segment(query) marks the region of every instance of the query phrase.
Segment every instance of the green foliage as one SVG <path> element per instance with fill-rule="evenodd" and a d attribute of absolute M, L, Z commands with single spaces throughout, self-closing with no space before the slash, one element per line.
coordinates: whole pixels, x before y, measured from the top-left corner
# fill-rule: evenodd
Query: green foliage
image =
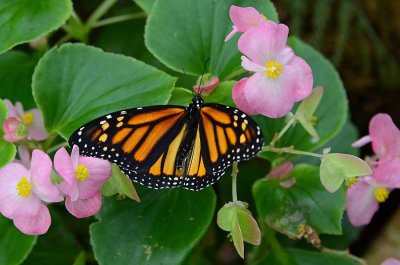
<path fill-rule="evenodd" d="M 0 229 L 1 233 L 0 242 L 0 264 L 5 265 L 11 265 L 20 264 L 28 255 L 32 249 L 36 242 L 37 238 L 36 236 L 28 236 L 23 234 L 13 225 L 12 221 L 7 219 L 0 214 Z"/>
<path fill-rule="evenodd" d="M 35 39 L 60 27 L 70 15 L 72 11 L 72 4 L 70 0 L 43 0 L 39 1 L 21 0 L 16 1 L 2 0 L 0 2 L 0 53 L 18 44 Z"/>
<path fill-rule="evenodd" d="M 203 71 L 205 62 L 210 58 L 209 71 L 223 79 L 240 66 L 240 55 L 236 47 L 237 36 L 225 44 L 224 39 L 231 30 L 231 23 L 229 17 L 229 7 L 233 4 L 243 6 L 253 6 L 259 10 L 272 20 L 277 21 L 277 15 L 275 9 L 269 0 L 261 1 L 262 0 L 252 1 L 248 0 L 239 2 L 234 0 L 224 1 L 202 0 L 189 1 L 183 0 L 167 0 L 163 1 L 156 1 L 148 19 L 145 36 L 146 44 L 148 48 L 159 60 L 172 69 L 179 72 L 184 72 L 189 74 L 200 75 Z M 177 7 L 185 12 L 177 12 Z"/>
<path fill-rule="evenodd" d="M 282 186 L 278 179 L 261 179 L 256 182 L 253 187 L 253 192 L 255 199 L 258 213 L 260 214 L 261 219 L 266 221 L 268 225 L 292 238 L 300 238 L 300 234 L 299 229 L 302 224 L 310 227 L 318 233 L 337 234 L 341 234 L 341 221 L 345 205 L 345 193 L 344 189 L 340 189 L 336 193 L 330 194 L 326 192 L 319 179 L 319 172 L 317 167 L 306 165 L 299 165 L 294 168 L 289 177 L 294 177 L 296 181 L 294 185 L 288 188 Z"/>
<path fill-rule="evenodd" d="M 15 145 L 11 143 L 4 140 L 3 137 L 4 133 L 3 131 L 3 127 L 1 126 L 0 129 L 0 168 L 9 163 L 13 160 L 16 154 L 16 149 Z M 1 124 L 2 125 L 5 119 L 7 118 L 8 112 L 7 108 L 3 101 L 0 98 L 0 126 Z"/>
<path fill-rule="evenodd" d="M 49 51 L 40 61 L 34 73 L 33 82 L 34 97 L 43 113 L 46 127 L 49 132 L 59 132 L 66 140 L 72 132 L 84 123 L 102 115 L 115 111 L 128 108 L 166 103 L 170 96 L 171 90 L 175 82 L 174 78 L 158 70 L 132 58 L 103 52 L 99 49 L 79 44 L 67 44 Z"/>
<path fill-rule="evenodd" d="M 138 195 L 134 187 L 132 182 L 126 175 L 122 173 L 118 166 L 117 167 L 114 163 L 112 166 L 112 175 L 110 179 L 102 186 L 101 191 L 104 196 L 108 196 L 117 195 L 121 197 L 125 197 L 125 196 L 133 200 L 140 202 L 139 196 Z"/>
<path fill-rule="evenodd" d="M 103 265 L 109 265 L 122 264 L 126 265 L 145 264 L 158 264 L 171 265 L 180 264 L 204 234 L 209 226 L 215 210 L 215 195 L 211 187 L 200 192 L 193 192 L 179 188 L 170 190 L 148 191 L 141 193 L 141 204 L 129 200 L 117 201 L 113 199 L 104 199 L 104 203 L 101 211 L 98 215 L 99 222 L 92 225 L 90 231 L 92 243 L 96 259 Z"/>

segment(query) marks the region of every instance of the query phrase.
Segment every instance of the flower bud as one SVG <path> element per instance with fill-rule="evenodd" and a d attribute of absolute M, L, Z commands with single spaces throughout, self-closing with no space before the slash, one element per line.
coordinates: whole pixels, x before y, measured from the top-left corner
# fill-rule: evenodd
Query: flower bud
<path fill-rule="evenodd" d="M 6 141 L 13 142 L 17 142 L 22 140 L 26 138 L 28 133 L 28 130 L 25 124 L 24 124 L 14 117 L 10 117 L 5 120 L 3 126 L 4 134 L 4 138 Z"/>
<path fill-rule="evenodd" d="M 193 89 L 195 92 L 204 96 L 206 96 L 210 95 L 213 90 L 219 85 L 219 79 L 217 76 L 213 76 L 211 73 L 207 73 L 202 76 L 201 75 L 197 81 L 195 86 L 193 86 Z"/>

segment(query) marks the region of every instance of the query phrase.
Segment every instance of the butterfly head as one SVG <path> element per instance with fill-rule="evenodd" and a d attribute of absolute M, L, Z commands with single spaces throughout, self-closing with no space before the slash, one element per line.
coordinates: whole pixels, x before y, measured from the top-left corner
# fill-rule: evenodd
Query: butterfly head
<path fill-rule="evenodd" d="M 200 95 L 196 95 L 192 100 L 191 104 L 189 104 L 193 107 L 191 108 L 200 109 L 204 103 L 204 101 Z"/>

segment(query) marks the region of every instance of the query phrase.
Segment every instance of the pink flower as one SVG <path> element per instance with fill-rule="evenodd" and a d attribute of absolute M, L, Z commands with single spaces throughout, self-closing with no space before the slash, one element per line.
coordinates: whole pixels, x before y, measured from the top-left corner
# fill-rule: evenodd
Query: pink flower
<path fill-rule="evenodd" d="M 20 144 L 17 148 L 19 157 L 19 159 L 14 159 L 13 163 L 17 163 L 22 165 L 29 169 L 30 167 L 30 155 L 29 151 L 25 146 L 21 145 Z"/>
<path fill-rule="evenodd" d="M 4 121 L 3 125 L 4 137 L 3 135 L 4 140 L 11 142 L 18 142 L 27 138 L 27 136 L 28 130 L 26 126 L 16 118 L 14 117 L 9 117 Z"/>
<path fill-rule="evenodd" d="M 360 226 L 368 224 L 376 211 L 379 209 L 379 203 L 383 202 L 388 198 L 390 191 L 394 188 L 400 188 L 400 157 L 389 162 L 379 165 L 373 169 L 373 176 L 362 178 L 347 190 L 347 212 L 351 223 L 355 226 Z"/>
<path fill-rule="evenodd" d="M 217 76 L 213 76 L 210 74 L 205 74 L 204 76 L 199 78 L 200 79 L 198 83 L 194 87 L 193 85 L 193 90 L 197 93 L 206 96 L 210 95 L 212 91 L 213 91 L 216 89 L 220 82 L 219 78 Z M 200 84 L 201 81 L 204 84 Z"/>
<path fill-rule="evenodd" d="M 266 17 L 258 12 L 255 8 L 251 7 L 240 7 L 232 5 L 230 9 L 230 17 L 233 23 L 232 30 L 227 36 L 224 41 L 230 40 L 236 33 L 241 32 L 245 32 L 249 29 L 258 25 L 262 23 L 266 23 L 267 21 Z"/>
<path fill-rule="evenodd" d="M 4 101 L 8 108 L 9 114 L 8 116 L 17 119 L 21 123 L 27 127 L 28 133 L 27 132 L 28 139 L 39 141 L 45 140 L 49 136 L 44 127 L 43 117 L 39 109 L 32 109 L 25 112 L 24 111 L 21 103 L 19 102 L 16 103 L 15 106 L 6 98 Z"/>
<path fill-rule="evenodd" d="M 111 166 L 109 162 L 96 158 L 81 156 L 79 154 L 79 149 L 75 144 L 70 157 L 65 148 L 62 148 L 55 153 L 54 161 L 55 169 L 63 179 L 63 181 L 60 186 L 62 191 L 66 194 L 66 207 L 69 212 L 76 217 L 82 218 L 94 215 L 100 210 L 102 201 L 100 190 L 101 186 L 108 180 L 111 175 Z"/>
<path fill-rule="evenodd" d="M 293 163 L 291 162 L 286 162 L 272 169 L 266 176 L 267 179 L 276 179 L 280 180 L 280 185 L 285 188 L 289 188 L 295 185 L 296 181 L 295 177 L 291 176 L 293 177 L 288 178 L 290 172 L 292 171 L 293 167 Z"/>
<path fill-rule="evenodd" d="M 354 147 L 360 147 L 372 141 L 372 148 L 374 152 L 379 160 L 379 163 L 383 163 L 391 160 L 395 158 L 400 156 L 400 132 L 389 115 L 380 113 L 375 115 L 371 120 L 369 126 L 369 135 L 363 137 L 351 145 Z"/>
<path fill-rule="evenodd" d="M 380 265 L 400 265 L 400 260 L 392 258 L 387 258 L 389 259 L 384 260 L 382 264 Z"/>
<path fill-rule="evenodd" d="M 50 226 L 51 222 L 50 214 L 48 208 L 44 205 L 47 203 L 63 201 L 63 197 L 56 186 L 51 183 L 51 179 L 52 163 L 48 155 L 39 150 L 34 150 L 32 154 L 31 169 L 29 170 L 22 165 L 17 163 L 12 163 L 7 165 L 0 170 L 0 212 L 6 217 L 13 220 L 16 227 L 23 233 L 33 235 L 37 235 L 46 233 Z"/>
<path fill-rule="evenodd" d="M 239 50 L 246 56 L 242 56 L 242 66 L 247 70 L 255 73 L 250 77 L 239 81 L 233 88 L 233 98 L 238 107 L 250 114 L 258 113 L 273 118 L 278 118 L 286 115 L 292 108 L 295 102 L 299 101 L 305 98 L 312 92 L 313 78 L 311 70 L 308 64 L 302 59 L 294 54 L 293 50 L 286 45 L 288 34 L 288 27 L 283 24 L 271 23 L 263 23 L 255 27 L 248 29 L 241 37 L 238 44 Z"/>

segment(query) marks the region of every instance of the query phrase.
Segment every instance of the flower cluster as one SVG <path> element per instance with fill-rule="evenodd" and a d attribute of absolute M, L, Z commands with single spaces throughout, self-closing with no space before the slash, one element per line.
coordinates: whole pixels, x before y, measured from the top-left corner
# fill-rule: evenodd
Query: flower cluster
<path fill-rule="evenodd" d="M 379 207 L 379 203 L 383 202 L 388 198 L 390 191 L 396 188 L 400 188 L 400 131 L 393 122 L 390 116 L 386 114 L 377 114 L 371 120 L 369 126 L 369 135 L 363 137 L 352 145 L 355 147 L 360 147 L 371 142 L 373 151 L 375 155 L 367 160 L 373 170 L 373 175 L 359 179 L 355 184 L 351 185 L 347 192 L 347 212 L 351 223 L 355 226 L 361 226 L 369 223 L 372 217 Z"/>
<path fill-rule="evenodd" d="M 83 218 L 96 214 L 101 208 L 102 199 L 100 191 L 101 186 L 111 177 L 111 166 L 109 162 L 95 158 L 80 156 L 78 147 L 74 146 L 70 157 L 64 147 L 57 151 L 54 158 L 55 173 L 53 170 L 53 164 L 49 156 L 41 150 L 34 149 L 31 156 L 29 149 L 34 141 L 41 141 L 46 139 L 48 135 L 44 128 L 43 117 L 38 109 L 34 109 L 24 112 L 21 103 L 14 105 L 8 100 L 4 100 L 8 108 L 9 115 L 3 125 L 4 139 L 18 144 L 19 160 L 16 160 L 0 169 L 0 213 L 13 221 L 16 227 L 23 233 L 33 235 L 43 234 L 47 232 L 51 223 L 51 219 L 47 204 L 65 201 L 66 208 L 74 217 Z M 61 176 L 56 178 L 55 174 Z"/>
<path fill-rule="evenodd" d="M 301 58 L 295 55 L 294 51 L 287 45 L 288 31 L 288 27 L 283 24 L 279 24 L 267 19 L 255 9 L 251 7 L 244 8 L 232 6 L 230 10 L 230 16 L 234 24 L 232 32 L 227 36 L 226 40 L 229 40 L 232 36 L 238 32 L 243 32 L 238 42 L 238 49 L 244 54 L 241 58 L 242 62 L 242 67 L 246 70 L 254 73 L 250 77 L 241 79 L 233 88 L 232 94 L 235 104 L 242 110 L 250 114 L 261 114 L 271 118 L 277 118 L 282 117 L 289 113 L 295 103 L 305 98 L 312 92 L 313 78 L 311 69 L 307 63 Z"/>

